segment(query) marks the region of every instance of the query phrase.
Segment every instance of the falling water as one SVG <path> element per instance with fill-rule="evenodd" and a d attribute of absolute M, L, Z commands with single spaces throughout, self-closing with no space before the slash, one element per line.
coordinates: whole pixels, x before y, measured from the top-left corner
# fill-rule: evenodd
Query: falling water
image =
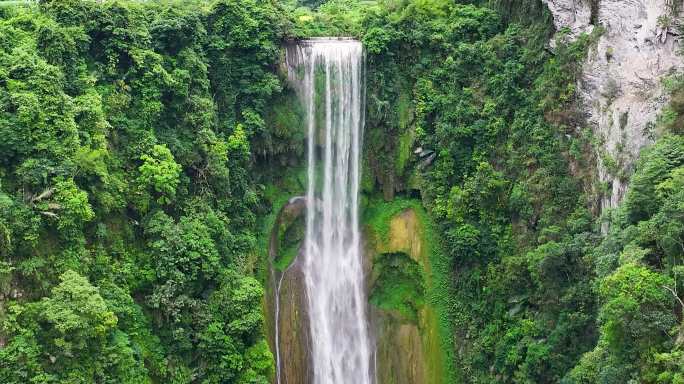
<path fill-rule="evenodd" d="M 312 345 L 311 350 L 314 384 L 367 384 L 372 382 L 371 367 L 372 351 L 368 336 L 358 214 L 358 194 L 360 178 L 360 154 L 363 123 L 363 49 L 360 42 L 347 39 L 313 39 L 300 42 L 287 50 L 288 73 L 291 81 L 298 90 L 306 109 L 308 136 L 308 174 L 306 234 L 303 252 L 305 280 Z"/>

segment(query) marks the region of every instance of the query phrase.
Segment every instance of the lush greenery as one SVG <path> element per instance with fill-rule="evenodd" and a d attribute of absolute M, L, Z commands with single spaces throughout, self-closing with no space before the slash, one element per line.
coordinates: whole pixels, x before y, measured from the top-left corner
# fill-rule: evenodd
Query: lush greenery
<path fill-rule="evenodd" d="M 430 367 L 428 373 L 428 383 L 449 383 L 454 381 L 454 362 L 453 323 L 450 313 L 450 297 L 453 293 L 451 262 L 447 254 L 443 253 L 439 230 L 423 206 L 421 200 L 413 198 L 397 197 L 389 201 L 378 197 L 365 200 L 362 204 L 364 233 L 368 236 L 367 247 L 374 249 L 369 302 L 373 305 L 390 313 L 395 320 L 402 323 L 412 323 L 423 328 L 424 358 Z M 390 234 L 393 220 L 402 218 L 394 230 L 399 232 Z M 413 226 L 415 232 L 401 230 L 405 226 Z"/>
<path fill-rule="evenodd" d="M 627 382 L 664 383 L 684 383 L 684 329 L 681 318 L 684 304 L 681 300 L 684 247 L 684 137 L 668 134 L 643 153 L 630 183 L 630 188 L 623 204 L 613 215 L 611 229 L 601 244 L 588 254 L 595 266 L 594 290 L 600 303 L 597 321 L 600 337 L 594 349 L 582 357 L 581 362 L 572 370 L 568 383 L 616 383 Z"/>
<path fill-rule="evenodd" d="M 247 0 L 166 4 L 156 3 L 73 1 L 57 0 L 24 7 L 0 8 L 0 239 L 0 381 L 7 383 L 190 383 L 266 383 L 272 373 L 272 356 L 263 335 L 262 286 L 254 277 L 257 219 L 267 207 L 261 201 L 262 190 L 253 171 L 258 163 L 276 161 L 290 140 L 299 140 L 289 132 L 266 129 L 267 107 L 279 103 L 282 86 L 275 72 L 286 24 L 275 4 Z"/>
<path fill-rule="evenodd" d="M 368 52 L 367 164 L 376 188 L 388 199 L 395 194 L 420 195 L 441 232 L 442 247 L 451 269 L 451 287 L 443 287 L 455 351 L 453 379 L 458 382 L 574 383 L 679 382 L 681 361 L 681 279 L 677 279 L 682 251 L 681 187 L 675 179 L 681 163 L 675 138 L 664 138 L 641 160 L 623 208 L 615 212 L 610 234 L 604 238 L 599 230 L 598 205 L 602 192 L 594 178 L 594 141 L 584 128 L 574 102 L 576 74 L 587 50 L 601 33 L 601 27 L 569 44 L 560 30 L 553 53 L 547 50 L 549 14 L 529 0 L 466 5 L 435 1 L 408 1 L 396 6 L 369 8 L 362 22 L 363 40 Z M 674 94 L 672 107 L 665 112 L 661 131 L 682 132 L 678 125 L 681 91 Z"/>
<path fill-rule="evenodd" d="M 301 108 L 279 74 L 280 44 L 287 39 L 321 35 L 351 35 L 363 40 L 367 55 L 367 98 L 363 192 L 368 223 L 381 236 L 387 236 L 389 218 L 416 201 L 396 197 L 419 198 L 429 214 L 432 263 L 440 268 L 431 291 L 425 293 L 424 276 L 407 254 L 391 253 L 377 258 L 376 272 L 386 283 L 371 294 L 371 302 L 412 318 L 426 299 L 438 308 L 451 381 L 466 383 L 680 383 L 684 382 L 684 331 L 682 327 L 684 256 L 684 82 L 677 76 L 666 81 L 673 98 L 657 125 L 658 142 L 641 156 L 622 207 L 598 217 L 602 189 L 594 179 L 594 142 L 574 105 L 578 66 L 602 29 L 568 44 L 559 30 L 553 51 L 546 46 L 554 31 L 548 11 L 539 0 L 339 0 L 298 2 L 293 0 L 135 1 L 44 0 L 36 3 L 0 2 L 0 114 L 0 382 L 13 383 L 266 383 L 273 374 L 273 358 L 264 337 L 262 304 L 268 237 L 280 205 L 303 190 Z M 284 269 L 296 251 L 301 234 L 292 232 L 276 267 Z"/>
<path fill-rule="evenodd" d="M 583 146 L 582 136 L 568 127 L 571 116 L 564 115 L 572 100 L 575 67 L 591 40 L 588 36 L 569 46 L 560 42 L 554 56 L 544 50 L 546 27 L 536 24 L 534 13 L 511 23 L 491 8 L 434 1 L 412 2 L 401 8 L 375 11 L 368 17 L 368 31 L 363 38 L 369 54 L 368 146 L 380 148 L 369 152 L 369 163 L 385 196 L 419 190 L 442 235 L 444 252 L 453 275 L 446 299 L 456 349 L 454 378 L 460 382 L 558 382 L 595 343 L 594 321 L 595 301 L 591 288 L 591 266 L 584 263 L 580 254 L 587 238 L 591 238 L 591 218 L 580 180 L 570 172 L 572 162 L 588 167 L 582 154 L 571 154 L 571 146 Z M 416 147 L 435 152 L 435 162 L 417 159 L 411 154 Z"/>

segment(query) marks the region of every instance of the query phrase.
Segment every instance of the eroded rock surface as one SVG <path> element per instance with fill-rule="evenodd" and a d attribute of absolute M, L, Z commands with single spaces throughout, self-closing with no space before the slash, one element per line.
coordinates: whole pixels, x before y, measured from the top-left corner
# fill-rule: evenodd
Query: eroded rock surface
<path fill-rule="evenodd" d="M 543 3 L 546 3 L 554 18 L 554 23 L 557 30 L 569 27 L 572 39 L 584 32 L 589 32 L 594 28 L 591 24 L 591 14 L 592 12 L 590 0 L 542 0 Z"/>
<path fill-rule="evenodd" d="M 426 303 L 419 308 L 416 320 L 410 320 L 394 312 L 371 306 L 370 317 L 376 340 L 377 372 L 378 383 L 415 384 L 437 384 L 443 382 L 443 364 L 436 327 L 435 309 Z M 426 275 L 429 275 L 430 267 L 424 242 L 422 225 L 415 211 L 410 208 L 399 213 L 390 219 L 388 236 L 385 240 L 373 235 L 371 243 L 367 247 L 367 255 L 369 259 L 384 254 L 397 252 L 404 253 L 420 265 Z"/>
<path fill-rule="evenodd" d="M 306 312 L 307 305 L 305 293 L 304 276 L 298 264 L 298 260 L 285 272 L 279 291 L 280 308 L 278 317 L 279 331 L 279 344 L 281 364 L 280 373 L 280 384 L 304 384 L 312 382 L 312 371 L 310 365 L 309 347 L 310 343 L 308 318 Z"/>
<path fill-rule="evenodd" d="M 379 383 L 410 384 L 421 384 L 426 383 L 426 376 L 425 355 L 423 351 L 423 343 L 420 331 L 417 325 L 412 323 L 404 323 L 387 312 L 373 308 L 371 313 L 378 337 L 376 351 L 378 366 L 377 378 Z"/>
<path fill-rule="evenodd" d="M 281 256 L 283 241 L 282 237 L 290 226 L 297 225 L 298 219 L 304 215 L 306 208 L 306 200 L 302 197 L 296 197 L 289 200 L 280 210 L 272 228 L 269 246 L 269 258 L 271 263 L 269 284 L 267 288 L 266 303 L 269 328 L 271 349 L 280 359 L 280 366 L 273 383 L 288 384 L 304 384 L 312 382 L 312 373 L 309 353 L 310 339 L 308 317 L 306 312 L 307 304 L 304 276 L 301 266 L 301 258 L 295 258 L 291 265 L 287 266 L 281 271 L 274 267 L 273 263 Z M 278 329 L 276 333 L 276 321 Z"/>
<path fill-rule="evenodd" d="M 570 28 L 570 40 L 584 32 L 589 33 L 599 24 L 604 30 L 596 46 L 591 49 L 584 65 L 578 88 L 581 99 L 581 108 L 586 115 L 588 122 L 601 144 L 597 150 L 599 180 L 609 184 L 609 191 L 602 202 L 603 209 L 615 207 L 624 195 L 627 180 L 640 150 L 653 140 L 653 126 L 658 114 L 668 101 L 668 97 L 663 88 L 662 79 L 684 67 L 682 59 L 677 53 L 679 46 L 679 39 L 673 26 L 675 20 L 681 18 L 681 4 L 675 8 L 675 0 L 542 0 L 547 4 L 554 17 L 556 29 Z"/>

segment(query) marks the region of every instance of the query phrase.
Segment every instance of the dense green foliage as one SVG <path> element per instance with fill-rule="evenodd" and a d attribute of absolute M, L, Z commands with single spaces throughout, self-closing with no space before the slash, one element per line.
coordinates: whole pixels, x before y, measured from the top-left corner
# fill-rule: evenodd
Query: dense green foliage
<path fill-rule="evenodd" d="M 301 175 L 304 136 L 300 108 L 278 74 L 281 43 L 286 39 L 320 35 L 351 35 L 363 40 L 367 55 L 367 99 L 363 190 L 367 224 L 385 237 L 389 218 L 415 201 L 394 196 L 420 198 L 434 226 L 429 241 L 434 276 L 426 276 L 406 254 L 394 253 L 378 256 L 374 271 L 382 283 L 370 296 L 371 304 L 399 311 L 409 322 L 426 299 L 437 308 L 445 353 L 451 361 L 447 381 L 467 383 L 680 383 L 684 382 L 683 276 L 684 272 L 684 85 L 678 77 L 668 80 L 673 100 L 658 122 L 659 141 L 642 155 L 622 206 L 602 219 L 611 224 L 607 233 L 600 233 L 591 138 L 574 108 L 576 75 L 585 54 L 602 28 L 568 45 L 560 32 L 553 52 L 546 47 L 553 30 L 549 13 L 539 0 L 262 1 L 252 0 L 165 2 L 46 0 L 33 5 L 0 7 L 0 382 L 11 383 L 266 383 L 273 373 L 273 358 L 264 337 L 262 303 L 268 236 L 279 206 L 305 188 Z M 276 267 L 283 270 L 292 259 L 302 233 L 282 233 L 287 242 Z M 427 293 L 424 282 L 429 277 L 437 280 Z"/>
<path fill-rule="evenodd" d="M 570 173 L 570 163 L 585 161 L 581 156 L 573 157 L 569 148 L 582 138 L 564 125 L 573 117 L 562 114 L 572 102 L 575 66 L 591 39 L 587 37 L 572 45 L 560 44 L 554 56 L 545 51 L 538 32 L 545 29 L 525 22 L 509 23 L 489 8 L 436 1 L 413 2 L 400 9 L 375 12 L 368 20 L 369 28 L 363 39 L 369 53 L 368 146 L 380 148 L 369 152 L 369 162 L 386 196 L 418 189 L 442 233 L 444 254 L 451 265 L 453 284 L 446 299 L 457 352 L 454 379 L 460 382 L 558 382 L 593 344 L 594 300 L 590 282 L 591 265 L 583 262 L 582 255 L 591 234 L 591 218 L 580 181 Z M 416 146 L 436 152 L 433 165 L 409 155 Z"/>
<path fill-rule="evenodd" d="M 218 1 L 208 6 L 201 3 L 171 4 L 61 0 L 41 2 L 39 6 L 1 8 L 0 28 L 0 245 L 2 282 L 0 308 L 0 378 L 3 383 L 134 383 L 157 382 L 250 383 L 267 382 L 272 371 L 272 357 L 263 336 L 262 287 L 252 276 L 261 191 L 252 172 L 256 152 L 262 158 L 278 158 L 272 142 L 288 145 L 282 134 L 265 130 L 266 107 L 279 95 L 282 85 L 275 73 L 284 28 L 275 5 L 253 1 Z"/>
<path fill-rule="evenodd" d="M 684 307 L 681 297 L 684 266 L 684 137 L 667 135 L 643 153 L 630 183 L 630 188 L 623 204 L 613 215 L 611 230 L 591 255 L 596 267 L 595 289 L 601 305 L 598 314 L 600 336 L 597 346 L 583 357 L 579 365 L 573 369 L 568 383 L 619 383 L 632 381 L 650 383 L 684 383 L 684 328 L 682 324 L 682 311 Z"/>
<path fill-rule="evenodd" d="M 402 6 L 370 9 L 363 23 L 363 40 L 368 53 L 367 165 L 385 199 L 397 194 L 419 194 L 440 228 L 443 251 L 452 275 L 445 299 L 456 352 L 453 379 L 458 382 L 488 383 L 493 382 L 539 383 L 554 382 L 679 382 L 682 336 L 677 337 L 682 311 L 676 279 L 682 252 L 682 215 L 677 210 L 681 200 L 676 168 L 682 164 L 674 144 L 667 138 L 652 149 L 655 154 L 646 154 L 631 183 L 631 191 L 613 224 L 611 234 L 603 240 L 595 216 L 599 190 L 592 178 L 594 148 L 590 135 L 576 128 L 582 120 L 574 108 L 576 72 L 588 48 L 602 31 L 566 44 L 561 31 L 553 54 L 545 48 L 548 14 L 536 14 L 533 2 L 488 2 L 491 8 L 433 0 L 404 2 Z M 666 114 L 663 129 L 678 132 L 678 92 Z M 619 253 L 626 253 L 631 261 L 617 262 Z M 423 149 L 422 159 L 412 153 L 414 148 Z M 639 248 L 632 244 L 635 238 L 642 239 Z M 532 10 L 526 18 L 519 8 Z"/>

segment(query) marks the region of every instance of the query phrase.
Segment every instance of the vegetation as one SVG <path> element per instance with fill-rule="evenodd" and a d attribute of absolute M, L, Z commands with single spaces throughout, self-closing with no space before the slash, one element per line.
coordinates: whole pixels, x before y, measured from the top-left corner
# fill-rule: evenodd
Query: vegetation
<path fill-rule="evenodd" d="M 450 259 L 442 250 L 440 234 L 433 220 L 427 213 L 420 200 L 398 197 L 390 201 L 377 198 L 370 199 L 362 206 L 363 214 L 364 233 L 368 236 L 368 246 L 373 247 L 379 252 L 373 256 L 373 270 L 370 299 L 372 305 L 390 312 L 401 322 L 410 322 L 429 329 L 424 329 L 422 335 L 429 370 L 428 383 L 453 382 L 455 373 L 454 364 L 453 325 L 449 298 L 452 294 L 452 272 Z M 408 212 L 415 214 L 415 233 L 408 232 L 393 235 L 415 237 L 415 239 L 390 238 L 391 221 Z M 391 249 L 387 252 L 386 246 L 392 247 L 395 242 L 401 243 L 406 239 L 406 245 L 411 249 Z M 420 241 L 420 247 L 413 249 L 412 241 Z M 405 252 L 411 252 L 410 257 Z"/>
<path fill-rule="evenodd" d="M 684 213 L 683 208 L 684 141 L 682 136 L 666 135 L 642 155 L 630 183 L 630 188 L 623 204 L 613 215 L 611 230 L 601 243 L 588 254 L 596 267 L 595 288 L 600 304 L 598 312 L 599 340 L 594 349 L 585 355 L 569 376 L 569 383 L 608 383 L 619 382 L 676 383 L 684 381 L 682 353 L 684 329 L 681 320 L 683 307 L 681 299 L 684 243 Z"/>
<path fill-rule="evenodd" d="M 0 310 L 0 381 L 6 383 L 184 383 L 266 383 L 272 372 L 272 357 L 263 335 L 262 287 L 253 276 L 258 215 L 266 208 L 254 169 L 256 159 L 275 162 L 293 134 L 287 131 L 270 131 L 265 128 L 266 107 L 280 97 L 282 85 L 274 72 L 284 31 L 275 5 L 248 0 L 174 4 L 61 0 L 25 7 L 5 7 L 0 10 L 0 105 L 0 216 L 2 285 Z"/>
<path fill-rule="evenodd" d="M 279 207 L 304 190 L 302 109 L 278 72 L 282 41 L 320 35 L 350 35 L 362 40 L 366 50 L 366 114 L 363 193 L 364 224 L 385 240 L 391 217 L 408 208 L 416 209 L 423 225 L 432 271 L 425 271 L 405 253 L 378 254 L 374 271 L 380 283 L 370 295 L 371 304 L 400 312 L 410 322 L 424 304 L 434 305 L 450 383 L 684 383 L 683 283 L 684 279 L 684 83 L 677 74 L 665 81 L 673 100 L 653 129 L 658 142 L 641 155 L 622 206 L 599 217 L 593 141 L 574 106 L 578 67 L 602 28 L 569 44 L 560 30 L 553 52 L 546 45 L 554 31 L 548 9 L 538 0 L 358 0 L 296 1 L 292 0 L 134 1 L 44 0 L 37 2 L 0 2 L 0 382 L 16 383 L 268 383 L 273 375 L 273 359 L 264 335 L 263 298 L 269 236 Z M 288 266 L 303 234 L 295 231 L 280 234 L 287 241 L 275 267 L 283 270 Z"/>
<path fill-rule="evenodd" d="M 403 252 L 389 253 L 380 255 L 374 259 L 374 273 L 378 277 L 369 298 L 370 302 L 382 309 L 395 310 L 403 317 L 415 321 L 417 317 L 417 313 L 424 301 L 424 279 L 422 270 L 419 264 Z"/>
<path fill-rule="evenodd" d="M 574 107 L 576 74 L 587 50 L 602 32 L 600 28 L 568 44 L 561 30 L 552 55 L 545 48 L 543 20 L 549 17 L 527 18 L 499 2 L 486 7 L 437 1 L 413 2 L 368 12 L 363 39 L 368 55 L 367 155 L 374 181 L 386 198 L 396 194 L 420 194 L 431 217 L 436 221 L 451 276 L 441 290 L 454 340 L 454 377 L 456 382 L 574 383 L 677 382 L 681 361 L 681 309 L 677 261 L 684 249 L 673 246 L 682 240 L 682 218 L 656 186 L 664 181 L 675 195 L 680 189 L 671 171 L 682 165 L 671 138 L 663 138 L 639 164 L 623 207 L 614 215 L 611 233 L 604 239 L 599 230 L 596 206 L 600 196 L 584 191 L 601 190 L 592 186 L 593 137 L 574 127 L 583 122 Z M 664 131 L 677 132 L 679 86 L 672 79 L 673 102 L 661 124 Z M 414 140 L 408 148 L 436 153 L 433 164 L 406 152 L 405 137 Z M 669 211 L 658 215 L 658 225 L 650 221 L 660 207 Z M 370 223 L 381 235 L 387 231 L 381 224 Z M 623 253 L 629 255 L 621 266 L 616 255 Z M 411 106 L 402 105 L 406 95 L 411 95 Z M 665 237 L 671 246 L 662 250 Z M 637 249 L 632 239 L 642 239 Z"/>
<path fill-rule="evenodd" d="M 451 278 L 440 299 L 446 301 L 456 352 L 453 376 L 457 382 L 558 382 L 596 341 L 593 329 L 595 300 L 591 290 L 591 265 L 583 263 L 582 251 L 593 238 L 587 195 L 583 196 L 581 182 L 570 171 L 570 162 L 591 162 L 580 154 L 578 159 L 570 157 L 570 145 L 585 139 L 568 128 L 576 117 L 570 107 L 574 95 L 575 63 L 579 62 L 592 39 L 587 36 L 569 46 L 560 41 L 554 56 L 545 51 L 542 39 L 535 38 L 543 27 L 530 25 L 528 19 L 510 23 L 490 8 L 438 2 L 412 2 L 401 9 L 375 12 L 369 19 L 371 25 L 363 39 L 368 51 L 368 146 L 377 182 L 386 190 L 404 194 L 412 181 L 393 173 L 395 153 L 403 146 L 385 139 L 402 136 L 406 130 L 413 130 L 413 148 L 420 147 L 437 153 L 433 164 L 426 166 L 425 161 L 413 158 L 414 178 L 419 179 L 409 188 L 418 189 L 438 227 Z M 391 107 L 405 93 L 412 95 L 412 123 L 403 125 L 400 111 Z"/>

